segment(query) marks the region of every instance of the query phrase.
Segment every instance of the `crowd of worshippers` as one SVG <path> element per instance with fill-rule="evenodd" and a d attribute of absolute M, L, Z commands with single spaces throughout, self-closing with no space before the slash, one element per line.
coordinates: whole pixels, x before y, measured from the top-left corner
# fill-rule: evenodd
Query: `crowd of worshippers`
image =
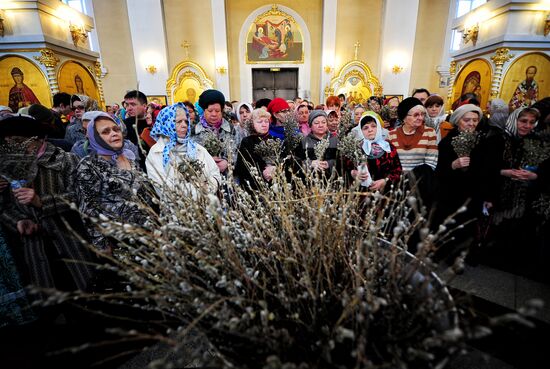
<path fill-rule="evenodd" d="M 458 210 L 455 236 L 448 247 L 448 255 L 456 255 L 456 250 L 471 249 L 472 263 L 482 261 L 525 271 L 539 270 L 549 262 L 550 152 L 549 140 L 550 96 L 512 111 L 502 99 L 494 99 L 484 108 L 475 96 L 463 95 L 452 114 L 446 113 L 444 99 L 421 88 L 405 99 L 371 97 L 361 104 L 348 104 L 344 96 L 329 96 L 325 103 L 317 106 L 306 100 L 262 99 L 252 103 L 227 102 L 222 92 L 211 89 L 203 92 L 195 104 L 187 101 L 165 106 L 149 103 L 142 91 L 128 91 L 121 106 L 114 104 L 102 112 L 97 102 L 87 96 L 56 93 L 52 109 L 35 104 L 18 112 L 2 106 L 0 125 L 0 150 L 5 156 L 23 148 L 26 155 L 35 158 L 29 170 L 18 178 L 0 172 L 0 201 L 2 224 L 0 231 L 3 283 L 12 287 L 12 300 L 18 298 L 19 286 L 33 285 L 44 287 L 88 289 L 93 274 L 88 264 L 63 262 L 70 259 L 86 260 L 91 254 L 75 233 L 102 252 L 111 253 L 116 245 L 85 219 L 106 219 L 144 225 L 147 217 L 133 199 L 156 193 L 161 197 L 166 187 L 178 185 L 177 158 L 187 157 L 202 163 L 201 182 L 211 194 L 224 196 L 222 183 L 230 170 L 233 179 L 250 193 L 268 188 L 275 174 L 275 164 L 257 152 L 256 146 L 267 140 L 285 140 L 285 122 L 294 117 L 301 142 L 289 153 L 299 168 L 327 176 L 341 176 L 349 186 L 358 186 L 362 191 L 384 193 L 407 177 L 413 183 L 435 230 Z M 339 151 L 338 142 L 351 134 L 365 159 L 361 164 L 347 158 Z M 222 144 L 215 152 L 206 150 L 213 136 Z M 327 146 L 321 158 L 315 148 L 323 140 Z M 195 196 L 195 184 L 188 186 L 188 196 Z M 350 125 L 342 128 L 342 119 L 347 113 Z"/>

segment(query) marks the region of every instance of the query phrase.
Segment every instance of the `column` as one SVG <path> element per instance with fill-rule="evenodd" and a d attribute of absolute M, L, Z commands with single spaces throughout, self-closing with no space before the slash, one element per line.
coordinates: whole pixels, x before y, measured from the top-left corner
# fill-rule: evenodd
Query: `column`
<path fill-rule="evenodd" d="M 105 107 L 105 101 L 103 88 L 102 81 L 103 76 L 104 78 L 103 69 L 100 61 L 99 60 L 94 63 L 94 64 L 92 68 L 90 68 L 90 70 L 96 77 L 96 82 L 97 82 L 100 99 L 100 105 L 104 107 Z"/>
<path fill-rule="evenodd" d="M 453 97 L 453 88 L 455 80 L 455 77 L 457 69 L 457 65 L 456 61 L 452 61 L 450 62 L 449 71 L 450 77 L 448 89 L 447 100 L 447 106 L 450 110 Z"/>
<path fill-rule="evenodd" d="M 493 75 L 490 98 L 492 99 L 497 98 L 500 92 L 500 88 L 502 80 L 503 65 L 508 61 L 512 59 L 516 55 L 512 54 L 509 54 L 509 49 L 505 48 L 500 48 L 495 51 L 495 55 L 491 57 L 491 59 L 495 66 L 495 72 Z"/>
<path fill-rule="evenodd" d="M 227 101 L 230 101 L 230 93 L 229 82 L 228 65 L 227 36 L 225 6 L 225 0 L 211 0 L 213 27 L 216 77 L 216 88 L 223 93 Z"/>
<path fill-rule="evenodd" d="M 411 68 L 414 49 L 418 12 L 419 0 L 386 0 L 384 9 L 381 45 L 381 82 L 384 87 L 385 94 L 401 94 L 409 97 L 410 91 Z"/>
<path fill-rule="evenodd" d="M 52 50 L 48 49 L 40 49 L 41 56 L 34 56 L 34 59 L 38 61 L 46 67 L 48 81 L 52 95 L 53 95 L 59 92 L 58 82 L 56 76 L 55 69 L 56 65 L 60 62 L 60 59 L 56 57 Z"/>
<path fill-rule="evenodd" d="M 330 92 L 330 82 L 334 75 L 335 61 L 336 33 L 337 11 L 337 0 L 323 0 L 323 17 L 322 40 L 322 52 L 321 79 L 319 97 L 319 102 L 323 103 Z"/>
<path fill-rule="evenodd" d="M 139 90 L 143 92 L 147 95 L 166 95 L 166 82 L 168 78 L 168 72 L 167 52 L 162 4 L 162 0 L 127 0 L 127 7 L 137 78 L 139 86 Z M 128 86 L 128 88 L 136 88 L 133 86 Z"/>

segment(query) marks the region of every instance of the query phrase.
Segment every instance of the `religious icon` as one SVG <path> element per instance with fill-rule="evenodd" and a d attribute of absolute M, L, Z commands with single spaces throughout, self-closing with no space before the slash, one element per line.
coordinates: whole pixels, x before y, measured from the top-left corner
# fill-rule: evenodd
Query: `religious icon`
<path fill-rule="evenodd" d="M 453 111 L 459 106 L 461 96 L 468 94 L 472 94 L 475 99 L 480 103 L 480 106 L 485 107 L 489 99 L 491 87 L 492 74 L 491 67 L 487 61 L 483 59 L 474 59 L 464 66 L 460 71 L 454 83 L 452 99 L 448 101 L 452 103 L 450 107 Z"/>
<path fill-rule="evenodd" d="M 186 92 L 187 98 L 188 101 L 194 104 L 196 101 L 196 91 L 195 89 L 190 87 L 191 88 L 187 88 Z"/>
<path fill-rule="evenodd" d="M 538 85 L 534 78 L 537 72 L 537 66 L 530 66 L 525 70 L 526 77 L 523 81 L 518 84 L 515 90 L 512 98 L 510 99 L 509 104 L 510 108 L 514 110 L 521 107 L 529 107 L 537 101 L 538 95 Z"/>
<path fill-rule="evenodd" d="M 247 63 L 270 62 L 303 62 L 303 46 L 302 35 L 298 25 L 293 18 L 293 17 L 281 11 L 274 5 L 272 9 L 260 15 L 256 19 L 250 26 L 247 38 Z"/>
<path fill-rule="evenodd" d="M 99 90 L 94 78 L 88 69 L 78 62 L 72 61 L 68 61 L 61 66 L 58 73 L 58 80 L 59 90 L 62 92 L 66 92 L 70 94 L 79 94 L 88 96 L 99 102 L 100 100 Z"/>
<path fill-rule="evenodd" d="M 77 94 L 81 94 L 85 95 L 84 87 L 82 78 L 77 74 L 76 74 L 74 79 L 75 85 L 77 92 Z"/>
<path fill-rule="evenodd" d="M 14 81 L 14 86 L 10 89 L 9 94 L 9 101 L 8 106 L 16 113 L 20 108 L 32 105 L 33 104 L 40 104 L 40 102 L 32 90 L 24 82 L 24 74 L 20 68 L 14 67 L 11 71 L 11 75 Z"/>

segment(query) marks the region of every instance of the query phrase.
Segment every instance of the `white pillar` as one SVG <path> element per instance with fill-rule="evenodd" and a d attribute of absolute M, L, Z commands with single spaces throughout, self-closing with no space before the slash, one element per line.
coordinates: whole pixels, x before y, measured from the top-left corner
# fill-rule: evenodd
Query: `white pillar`
<path fill-rule="evenodd" d="M 228 68 L 227 36 L 225 5 L 225 0 L 211 0 L 213 26 L 216 78 L 216 89 L 220 90 L 224 95 L 227 101 L 230 101 L 229 73 Z"/>
<path fill-rule="evenodd" d="M 319 96 L 319 103 L 324 103 L 326 97 L 324 91 L 326 87 L 330 85 L 330 81 L 334 75 L 335 61 L 336 33 L 337 11 L 337 0 L 323 0 L 323 17 L 322 40 L 322 54 L 321 77 Z M 329 71 L 324 69 L 329 67 L 333 69 Z"/>
<path fill-rule="evenodd" d="M 410 85 L 412 61 L 414 50 L 418 12 L 419 0 L 386 0 L 383 19 L 383 28 L 381 42 L 381 81 L 385 94 L 401 94 L 406 97 L 409 96 L 411 87 Z M 391 71 L 394 66 L 398 66 L 404 68 L 401 72 L 396 74 Z"/>
<path fill-rule="evenodd" d="M 166 83 L 168 76 L 167 50 L 165 36 L 162 4 L 162 0 L 127 0 L 127 7 L 135 64 L 137 78 L 140 90 L 147 95 L 166 95 Z M 145 70 L 149 66 L 153 66 L 157 69 L 155 73 L 151 73 Z M 130 91 L 134 89 L 138 86 L 123 86 Z"/>

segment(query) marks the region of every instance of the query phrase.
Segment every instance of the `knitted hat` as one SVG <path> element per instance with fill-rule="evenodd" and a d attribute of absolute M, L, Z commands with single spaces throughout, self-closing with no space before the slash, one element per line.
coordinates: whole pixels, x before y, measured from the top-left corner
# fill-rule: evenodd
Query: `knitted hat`
<path fill-rule="evenodd" d="M 418 99 L 413 97 L 409 97 L 405 99 L 398 105 L 397 109 L 397 113 L 398 117 L 402 122 L 404 120 L 410 110 L 414 107 L 418 105 L 423 106 L 422 102 Z"/>
<path fill-rule="evenodd" d="M 311 127 L 314 120 L 315 119 L 320 116 L 327 118 L 327 113 L 323 110 L 314 110 L 309 113 L 308 123 L 310 127 Z"/>
<path fill-rule="evenodd" d="M 290 108 L 288 104 L 285 99 L 279 98 L 274 98 L 269 104 L 267 108 L 268 112 L 270 112 L 272 115 L 281 111 L 281 110 L 288 109 Z"/>
<path fill-rule="evenodd" d="M 51 130 L 51 125 L 40 122 L 32 118 L 18 115 L 6 118 L 0 121 L 0 137 L 12 136 L 31 137 L 38 137 L 42 138 L 48 135 Z"/>
<path fill-rule="evenodd" d="M 225 102 L 225 97 L 222 92 L 213 89 L 209 89 L 204 91 L 199 97 L 198 103 L 201 108 L 205 110 L 211 105 L 218 103 L 223 109 Z"/>
<path fill-rule="evenodd" d="M 51 110 L 44 106 L 39 104 L 34 104 L 29 107 L 28 113 L 31 116 L 39 122 L 47 123 L 50 124 L 53 122 L 54 116 Z"/>
<path fill-rule="evenodd" d="M 450 118 L 450 123 L 451 123 L 456 126 L 460 120 L 466 113 L 471 112 L 475 112 L 477 113 L 479 118 L 483 117 L 482 116 L 482 111 L 478 106 L 471 104 L 465 104 L 456 109 L 453 113 Z"/>

